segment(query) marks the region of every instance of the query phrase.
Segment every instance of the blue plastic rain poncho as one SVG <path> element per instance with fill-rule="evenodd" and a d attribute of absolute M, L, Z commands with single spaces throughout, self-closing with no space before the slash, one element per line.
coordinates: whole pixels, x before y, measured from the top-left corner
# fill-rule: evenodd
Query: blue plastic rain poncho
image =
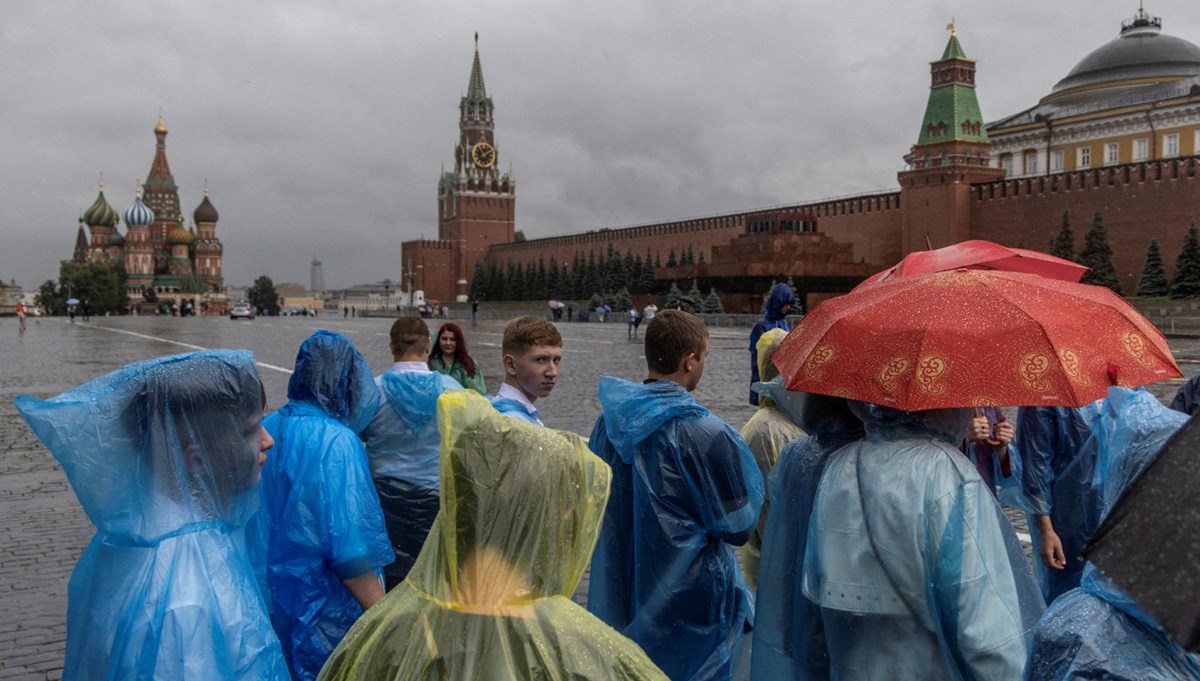
<path fill-rule="evenodd" d="M 584 572 L 600 529 L 610 480 L 609 467 L 592 454 L 577 435 L 539 427 L 499 415 L 484 398 L 470 391 L 455 391 L 440 397 L 438 419 L 442 435 L 442 511 L 408 578 L 361 618 L 331 657 L 322 674 L 322 680 L 405 681 L 420 679 L 666 679 L 640 649 L 569 599 Z"/>
<path fill-rule="evenodd" d="M 264 420 L 264 425 L 277 443 L 263 471 L 262 490 L 264 504 L 260 518 L 268 527 L 267 578 L 272 600 L 272 620 L 293 673 L 297 679 L 314 679 L 322 664 L 363 610 L 342 581 L 378 570 L 394 560 L 359 433 L 375 413 L 381 399 L 365 361 L 345 336 L 320 330 L 302 344 L 288 388 L 289 402 Z"/>
<path fill-rule="evenodd" d="M 969 461 L 955 447 L 967 431 L 972 411 L 953 409 L 908 413 L 854 401 L 850 408 L 863 420 L 866 437 L 831 454 L 820 482 L 810 522 L 802 585 L 804 596 L 819 605 L 830 659 L 830 679 L 1018 679 L 1026 661 L 1029 635 L 1043 609 L 1028 563 L 1007 519 Z"/>
<path fill-rule="evenodd" d="M 753 387 L 762 398 L 756 411 L 742 428 L 740 434 L 746 442 L 765 482 L 784 447 L 797 438 L 803 436 L 804 432 L 786 410 L 780 408 L 779 401 L 787 402 L 788 392 L 777 375 L 771 382 L 756 383 Z M 762 533 L 769 510 L 769 489 L 766 494 L 758 525 L 749 540 L 739 551 L 744 574 L 749 585 L 754 589 L 757 585 L 757 575 L 759 568 L 762 543 Z M 774 330 L 764 335 L 764 339 L 773 334 L 785 334 L 780 330 Z"/>
<path fill-rule="evenodd" d="M 768 479 L 768 490 L 772 501 L 766 514 L 756 606 L 751 676 L 754 681 L 791 681 L 795 679 L 829 679 L 829 658 L 819 606 L 803 596 L 801 583 L 811 513 L 819 482 L 829 456 L 838 449 L 863 437 L 862 422 L 851 413 L 845 399 L 811 394 L 790 392 L 774 398 L 807 433 L 784 448 Z"/>
<path fill-rule="evenodd" d="M 1190 415 L 1194 414 L 1198 407 L 1200 407 L 1200 374 L 1191 378 L 1180 387 L 1169 405 L 1171 409 Z"/>
<path fill-rule="evenodd" d="M 1053 603 L 1037 627 L 1026 678 L 1032 681 L 1056 681 L 1079 678 L 1143 681 L 1200 679 L 1200 659 L 1185 652 L 1150 616 L 1091 564 L 1086 564 L 1079 588 L 1066 592 Z M 1101 514 L 1106 516 L 1122 493 L 1149 464 L 1168 439 L 1187 420 L 1183 414 L 1167 409 L 1152 395 L 1141 389 L 1111 388 L 1093 430 L 1099 453 L 1098 475 L 1092 481 L 1094 494 L 1100 499 Z"/>
<path fill-rule="evenodd" d="M 287 669 L 252 572 L 241 530 L 260 502 L 254 488 L 259 472 L 262 408 L 261 386 L 249 351 L 210 351 L 157 359 L 128 366 L 45 401 L 26 396 L 15 398 L 16 407 L 58 460 L 97 532 L 78 561 L 68 587 L 67 639 L 63 679 L 288 679 Z"/>
<path fill-rule="evenodd" d="M 408 572 L 421 548 L 438 511 L 438 467 L 440 439 L 436 416 L 438 396 L 445 391 L 463 389 L 459 383 L 447 375 L 426 371 L 387 371 L 376 380 L 384 396 L 374 417 L 362 433 L 374 482 L 378 493 L 390 540 L 396 559 L 385 568 L 385 581 L 389 589 L 400 583 Z"/>
<path fill-rule="evenodd" d="M 1090 482 L 1095 474 L 1098 452 L 1095 447 L 1086 447 L 1093 420 L 1099 415 L 1103 402 L 1098 401 L 1082 408 L 1060 407 L 1022 407 L 1018 412 L 1016 427 L 1016 443 L 1022 458 L 1022 493 L 1027 510 L 1034 516 L 1049 516 L 1063 547 L 1067 567 L 1061 570 L 1047 568 L 1038 553 L 1041 539 L 1036 522 L 1029 522 L 1033 539 L 1035 572 L 1044 597 L 1049 602 L 1078 585 L 1083 566 L 1082 552 L 1088 538 L 1097 529 L 1100 512 L 1099 498 L 1090 493 Z"/>
<path fill-rule="evenodd" d="M 752 329 L 749 341 L 749 346 L 751 365 L 750 386 L 760 381 L 760 371 L 757 345 L 759 338 L 766 332 L 773 329 L 791 330 L 786 318 L 788 313 L 782 308 L 793 305 L 795 297 L 791 287 L 785 283 L 779 283 L 774 286 L 769 294 L 764 306 L 763 314 Z M 758 403 L 758 394 L 751 388 L 749 395 L 749 403 L 755 407 Z"/>
<path fill-rule="evenodd" d="M 612 377 L 600 377 L 599 398 L 603 410 L 588 445 L 613 468 L 612 491 L 592 564 L 588 609 L 643 647 L 653 661 L 672 679 L 728 679 L 745 629 L 753 619 L 753 601 L 736 562 L 733 546 L 743 544 L 756 526 L 763 497 L 762 478 L 744 441 L 733 429 L 699 405 L 681 385 L 663 380 L 640 385 Z"/>

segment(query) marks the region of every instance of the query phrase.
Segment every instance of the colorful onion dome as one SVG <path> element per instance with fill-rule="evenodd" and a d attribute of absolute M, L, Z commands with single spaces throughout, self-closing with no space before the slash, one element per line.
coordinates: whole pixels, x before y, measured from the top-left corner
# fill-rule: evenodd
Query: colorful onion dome
<path fill-rule="evenodd" d="M 142 188 L 138 187 L 135 194 L 135 201 L 124 213 L 125 223 L 129 226 L 146 226 L 150 225 L 154 222 L 155 216 L 152 210 L 147 207 L 142 200 Z"/>
<path fill-rule="evenodd" d="M 216 223 L 219 217 L 218 212 L 210 201 L 207 188 L 204 191 L 204 197 L 202 201 L 194 211 L 193 218 L 196 223 Z"/>
<path fill-rule="evenodd" d="M 93 203 L 84 213 L 81 220 L 90 227 L 101 226 L 111 227 L 116 225 L 119 220 L 119 214 L 109 205 L 104 196 L 104 188 L 102 182 L 99 186 L 99 193 L 96 199 Z"/>
<path fill-rule="evenodd" d="M 185 228 L 181 222 L 178 226 L 170 230 L 167 236 L 168 243 L 173 245 L 178 244 L 185 244 L 189 245 L 193 243 L 195 236 Z"/>

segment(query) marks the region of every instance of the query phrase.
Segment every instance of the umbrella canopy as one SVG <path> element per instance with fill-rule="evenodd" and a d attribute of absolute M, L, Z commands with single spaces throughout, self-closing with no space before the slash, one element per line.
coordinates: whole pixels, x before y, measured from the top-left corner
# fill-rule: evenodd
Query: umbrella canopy
<path fill-rule="evenodd" d="M 79 304 L 80 301 L 76 298 L 71 297 L 73 298 L 68 298 L 65 302 L 65 304 L 70 305 L 75 305 Z"/>
<path fill-rule="evenodd" d="M 986 240 L 970 240 L 935 250 L 912 252 L 893 267 L 873 275 L 858 285 L 856 289 L 904 277 L 965 268 L 1024 272 L 1062 281 L 1078 282 L 1089 268 L 1070 261 L 1033 250 L 1006 247 Z"/>
<path fill-rule="evenodd" d="M 564 307 L 564 305 L 562 302 L 555 300 L 548 300 L 548 307 L 551 309 L 560 309 Z"/>
<path fill-rule="evenodd" d="M 967 269 L 903 278 L 870 286 L 821 303 L 797 325 L 772 356 L 790 389 L 844 397 L 911 411 L 949 407 L 1046 405 L 1081 406 L 1104 396 L 1110 383 L 1131 387 L 1181 375 L 1162 334 L 1125 301 L 1106 288 L 1053 280 L 1025 273 Z"/>
<path fill-rule="evenodd" d="M 1119 499 L 1084 552 L 1087 559 L 1095 564 L 1185 649 L 1200 651 L 1200 610 L 1195 606 L 1200 600 L 1200 575 L 1195 568 L 1200 561 L 1200 543 L 1197 539 L 1197 529 L 1200 525 L 1200 497 L 1196 493 L 1200 478 L 1197 457 L 1200 446 L 1200 423 L 1195 415 L 1168 440 L 1155 458 Z"/>

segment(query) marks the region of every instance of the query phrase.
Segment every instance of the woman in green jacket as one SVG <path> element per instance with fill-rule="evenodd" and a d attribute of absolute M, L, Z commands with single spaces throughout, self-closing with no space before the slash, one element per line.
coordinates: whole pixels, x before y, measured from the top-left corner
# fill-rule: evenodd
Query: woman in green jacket
<path fill-rule="evenodd" d="M 448 375 L 455 379 L 465 388 L 473 390 L 483 395 L 487 395 L 484 377 L 482 371 L 468 353 L 466 343 L 461 328 L 453 323 L 445 323 L 438 329 L 437 338 L 429 357 L 430 370 Z"/>

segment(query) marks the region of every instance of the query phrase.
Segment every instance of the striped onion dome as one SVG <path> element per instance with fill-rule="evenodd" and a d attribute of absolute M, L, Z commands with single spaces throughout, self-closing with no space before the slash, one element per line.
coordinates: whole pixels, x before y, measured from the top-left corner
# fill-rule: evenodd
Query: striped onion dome
<path fill-rule="evenodd" d="M 150 225 L 154 222 L 155 218 L 153 211 L 146 206 L 142 200 L 142 189 L 139 187 L 136 191 L 135 202 L 124 212 L 124 219 L 127 226 L 146 226 Z"/>
<path fill-rule="evenodd" d="M 119 219 L 118 213 L 109 205 L 104 196 L 104 188 L 102 182 L 99 186 L 99 192 L 97 198 L 93 203 L 84 213 L 81 219 L 84 223 L 90 227 L 99 226 L 105 226 L 109 227 L 114 226 L 118 223 Z"/>

